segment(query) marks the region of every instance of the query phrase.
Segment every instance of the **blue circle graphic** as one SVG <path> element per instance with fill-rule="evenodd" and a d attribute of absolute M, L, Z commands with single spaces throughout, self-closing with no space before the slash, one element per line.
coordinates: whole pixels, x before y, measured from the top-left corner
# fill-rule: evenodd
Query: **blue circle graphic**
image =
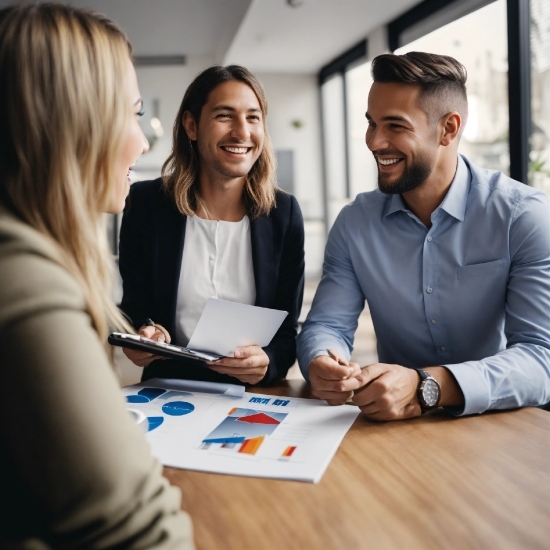
<path fill-rule="evenodd" d="M 181 401 L 176 401 L 167 403 L 162 406 L 162 410 L 165 414 L 173 416 L 180 416 L 188 414 L 192 412 L 196 408 L 192 404 L 187 402 Z"/>

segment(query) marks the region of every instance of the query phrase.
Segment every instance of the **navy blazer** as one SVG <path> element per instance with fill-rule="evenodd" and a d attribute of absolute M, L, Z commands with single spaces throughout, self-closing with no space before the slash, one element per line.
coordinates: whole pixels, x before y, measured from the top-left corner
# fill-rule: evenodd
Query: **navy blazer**
<path fill-rule="evenodd" d="M 137 330 L 148 317 L 164 326 L 174 338 L 176 322 L 176 304 L 185 237 L 186 217 L 179 212 L 173 200 L 164 192 L 160 178 L 155 180 L 138 182 L 132 185 L 124 212 L 120 236 L 119 265 L 123 283 L 123 295 L 121 308 Z M 256 289 L 256 306 L 288 311 L 288 315 L 271 342 L 264 350 L 269 358 L 269 367 L 261 384 L 266 385 L 283 379 L 296 359 L 296 344 L 297 322 L 302 303 L 304 278 L 304 229 L 301 211 L 295 197 L 277 190 L 276 207 L 266 216 L 262 216 L 250 222 L 253 267 Z M 218 381 L 242 383 L 232 377 L 215 373 L 199 361 L 186 361 L 158 360 L 144 369 L 143 380 L 155 377 Z"/>

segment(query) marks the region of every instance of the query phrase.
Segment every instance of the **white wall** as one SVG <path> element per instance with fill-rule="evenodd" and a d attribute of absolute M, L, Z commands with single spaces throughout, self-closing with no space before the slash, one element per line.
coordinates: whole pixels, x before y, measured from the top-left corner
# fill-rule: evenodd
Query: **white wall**
<path fill-rule="evenodd" d="M 294 194 L 299 202 L 305 219 L 306 243 L 306 275 L 311 276 L 319 274 L 321 270 L 324 246 L 322 157 L 319 115 L 319 94 L 316 76 L 295 74 L 271 74 L 261 73 L 256 75 L 265 89 L 269 106 L 268 127 L 275 149 L 294 150 Z M 293 125 L 293 121 L 300 121 L 301 127 L 297 128 Z"/>
<path fill-rule="evenodd" d="M 137 179 L 146 179 L 150 177 L 159 177 L 160 169 L 170 152 L 172 139 L 172 128 L 181 102 L 186 89 L 198 73 L 214 63 L 214 59 L 209 56 L 188 56 L 186 65 L 180 66 L 137 67 L 136 71 L 141 94 L 146 102 L 156 99 L 159 100 L 159 116 L 164 132 L 164 136 L 160 138 L 149 152 L 142 156 L 135 168 Z M 150 113 L 145 113 L 142 127 L 146 135 L 152 135 L 152 129 L 149 125 Z M 146 108 L 150 104 L 146 103 Z"/>

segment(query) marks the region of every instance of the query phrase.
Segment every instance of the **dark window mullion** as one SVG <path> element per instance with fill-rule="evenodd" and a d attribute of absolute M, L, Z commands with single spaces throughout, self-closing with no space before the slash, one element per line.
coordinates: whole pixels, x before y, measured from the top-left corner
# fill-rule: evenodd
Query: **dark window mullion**
<path fill-rule="evenodd" d="M 531 71 L 530 48 L 530 27 L 529 0 L 507 0 L 508 56 L 509 124 L 510 172 L 510 176 L 514 179 L 527 184 L 529 162 L 531 127 Z"/>

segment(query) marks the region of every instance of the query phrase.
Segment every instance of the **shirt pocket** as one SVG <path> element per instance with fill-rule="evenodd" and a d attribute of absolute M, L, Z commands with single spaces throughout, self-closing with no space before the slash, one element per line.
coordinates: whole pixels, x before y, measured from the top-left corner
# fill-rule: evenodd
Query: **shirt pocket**
<path fill-rule="evenodd" d="M 502 258 L 497 260 L 481 263 L 457 267 L 457 279 L 467 279 L 477 277 L 482 277 L 489 276 L 504 268 L 506 264 L 506 259 Z"/>

